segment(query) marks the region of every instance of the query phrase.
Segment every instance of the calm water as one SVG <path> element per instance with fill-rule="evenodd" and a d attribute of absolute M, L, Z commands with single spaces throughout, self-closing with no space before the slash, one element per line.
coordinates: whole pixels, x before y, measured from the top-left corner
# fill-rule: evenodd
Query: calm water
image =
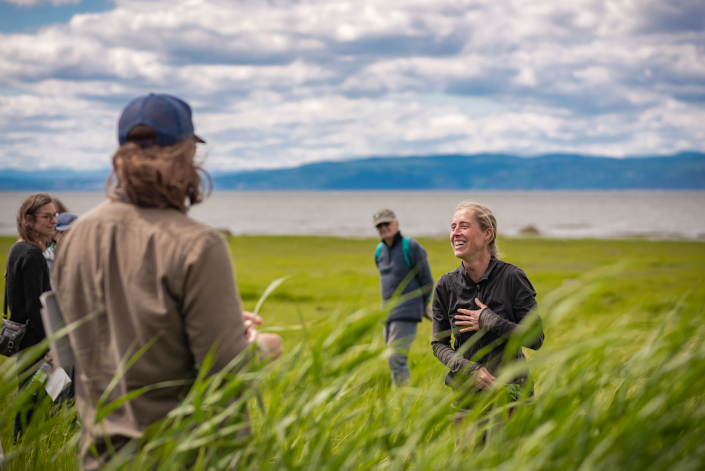
<path fill-rule="evenodd" d="M 586 237 L 609 238 L 616 237 L 681 238 L 705 240 L 705 192 L 633 192 L 276 192 L 221 192 L 213 194 L 206 202 L 194 208 L 190 213 L 192 217 L 214 227 L 228 229 L 234 234 L 305 234 L 351 236 L 376 236 L 370 217 L 378 210 L 387 207 L 395 211 L 405 234 L 412 236 L 447 234 L 454 206 L 460 201 L 470 200 L 489 205 L 499 220 L 499 232 L 508 235 L 517 235 L 522 227 L 533 225 L 545 236 L 567 238 Z M 0 193 L 0 234 L 15 234 L 15 213 L 28 193 Z M 69 209 L 80 216 L 105 199 L 103 193 L 55 193 Z"/>

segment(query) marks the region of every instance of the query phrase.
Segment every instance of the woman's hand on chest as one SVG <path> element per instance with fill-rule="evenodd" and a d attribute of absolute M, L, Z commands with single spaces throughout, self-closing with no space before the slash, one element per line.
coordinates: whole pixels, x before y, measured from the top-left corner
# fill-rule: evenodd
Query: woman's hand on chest
<path fill-rule="evenodd" d="M 475 302 L 479 308 L 475 310 L 465 309 L 458 308 L 455 318 L 455 325 L 461 327 L 460 333 L 479 330 L 479 318 L 481 311 L 487 307 L 479 299 L 475 298 Z"/>

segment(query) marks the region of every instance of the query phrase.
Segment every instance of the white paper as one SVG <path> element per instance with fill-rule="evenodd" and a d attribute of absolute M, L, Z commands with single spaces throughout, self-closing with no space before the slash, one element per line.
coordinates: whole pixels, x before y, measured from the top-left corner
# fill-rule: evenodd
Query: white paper
<path fill-rule="evenodd" d="M 40 298 L 43 307 L 40 311 L 45 332 L 48 338 L 65 326 L 65 323 L 54 292 L 50 291 L 42 294 Z M 68 367 L 75 364 L 75 360 L 68 336 L 64 336 L 51 342 L 50 346 L 55 367 Z"/>
<path fill-rule="evenodd" d="M 45 386 L 46 392 L 51 396 L 52 400 L 56 400 L 56 398 L 71 382 L 70 378 L 63 368 L 57 367 L 49 376 L 46 382 Z"/>

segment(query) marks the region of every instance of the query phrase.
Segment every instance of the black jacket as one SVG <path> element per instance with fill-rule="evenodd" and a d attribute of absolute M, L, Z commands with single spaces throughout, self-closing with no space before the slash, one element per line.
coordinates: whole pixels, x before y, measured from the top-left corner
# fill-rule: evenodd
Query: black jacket
<path fill-rule="evenodd" d="M 517 267 L 492 257 L 487 269 L 478 283 L 474 283 L 467 273 L 462 263 L 457 269 L 442 276 L 436 284 L 433 299 L 433 330 L 432 347 L 435 355 L 442 363 L 450 368 L 450 372 L 446 378 L 446 385 L 453 385 L 455 376 L 461 372 L 471 373 L 484 366 L 494 375 L 504 358 L 506 341 L 522 321 L 537 305 L 535 299 L 536 292 L 523 271 Z M 475 297 L 488 307 L 480 313 L 480 331 L 459 332 L 464 326 L 455 326 L 455 317 L 459 309 L 478 310 Z M 532 339 L 523 343 L 522 346 L 537 350 L 541 347 L 544 337 L 540 317 L 537 317 L 532 327 Z M 480 338 L 458 358 L 454 358 L 458 349 L 476 335 Z M 524 359 L 520 348 L 516 355 L 516 359 Z M 451 331 L 455 339 L 452 349 L 450 339 Z M 483 354 L 477 353 L 486 347 L 490 350 Z"/>
<path fill-rule="evenodd" d="M 41 249 L 34 245 L 20 240 L 12 246 L 8 255 L 6 271 L 6 285 L 7 301 L 12 321 L 24 323 L 29 318 L 29 327 L 20 345 L 21 350 L 37 344 L 45 338 L 45 334 L 40 314 L 41 304 L 39 297 L 42 293 L 51 290 L 48 265 Z"/>

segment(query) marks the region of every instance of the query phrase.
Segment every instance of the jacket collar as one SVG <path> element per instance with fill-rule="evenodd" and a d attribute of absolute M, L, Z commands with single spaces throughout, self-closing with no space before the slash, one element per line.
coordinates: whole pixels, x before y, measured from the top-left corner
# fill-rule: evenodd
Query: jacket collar
<path fill-rule="evenodd" d="M 390 247 L 389 246 L 390 249 L 396 246 L 403 238 L 400 231 L 398 231 L 395 236 Z"/>
<path fill-rule="evenodd" d="M 498 264 L 498 259 L 491 255 L 491 259 L 486 270 L 478 281 L 478 283 L 488 280 L 494 268 Z M 470 278 L 465 269 L 462 260 L 460 265 L 456 271 L 458 271 L 466 282 L 475 286 L 475 282 Z"/>
<path fill-rule="evenodd" d="M 120 202 L 129 204 L 133 204 L 126 192 L 123 188 L 116 188 L 110 196 L 112 200 Z"/>

